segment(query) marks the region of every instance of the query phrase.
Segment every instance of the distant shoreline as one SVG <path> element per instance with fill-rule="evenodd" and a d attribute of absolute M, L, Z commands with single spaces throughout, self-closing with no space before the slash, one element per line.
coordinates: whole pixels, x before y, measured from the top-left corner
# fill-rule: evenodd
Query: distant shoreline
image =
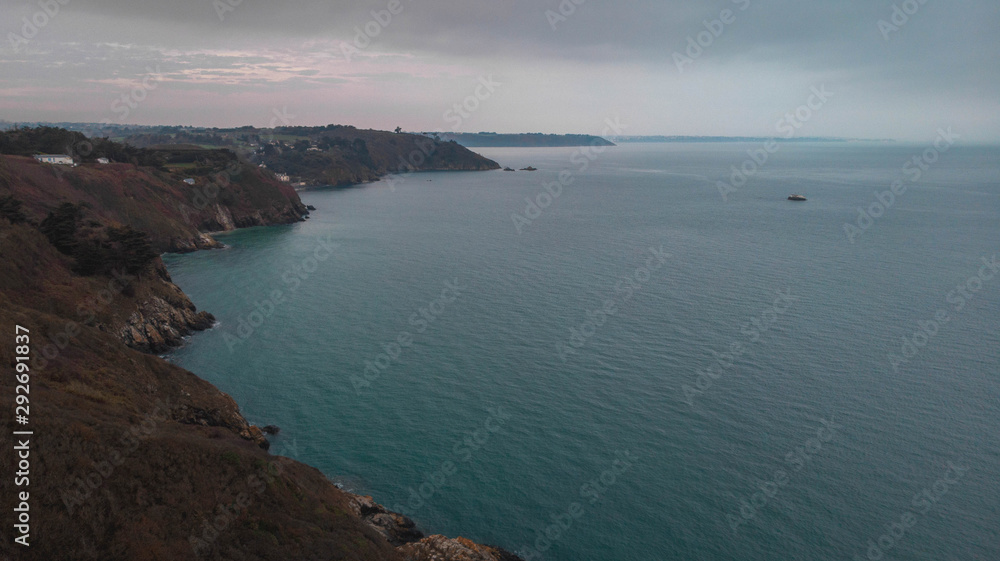
<path fill-rule="evenodd" d="M 631 143 L 713 143 L 736 142 L 764 142 L 769 141 L 803 143 L 816 143 L 835 142 L 839 143 L 862 142 L 895 143 L 894 139 L 870 139 L 823 137 L 801 137 L 789 138 L 754 136 L 665 136 L 654 135 L 650 136 L 611 136 L 606 138 L 618 144 Z"/>

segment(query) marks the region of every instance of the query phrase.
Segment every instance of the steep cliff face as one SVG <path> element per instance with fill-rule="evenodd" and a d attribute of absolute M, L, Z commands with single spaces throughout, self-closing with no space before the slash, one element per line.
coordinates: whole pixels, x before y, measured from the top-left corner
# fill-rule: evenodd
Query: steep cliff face
<path fill-rule="evenodd" d="M 117 329 L 120 339 L 130 347 L 152 353 L 159 353 L 181 345 L 183 337 L 194 331 L 206 330 L 214 324 L 214 316 L 204 311 L 198 312 L 191 302 L 171 302 L 159 296 L 153 296 L 139 303 L 136 310 L 126 320 L 124 326 Z"/>

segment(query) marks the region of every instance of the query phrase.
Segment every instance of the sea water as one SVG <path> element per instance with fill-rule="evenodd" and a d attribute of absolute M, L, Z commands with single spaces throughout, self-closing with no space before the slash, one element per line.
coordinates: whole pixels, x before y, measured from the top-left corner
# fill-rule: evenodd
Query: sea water
<path fill-rule="evenodd" d="M 1000 149 L 939 143 L 924 143 L 783 143 L 761 163 L 763 145 L 732 143 L 626 145 L 604 149 L 483 149 L 483 154 L 513 168 L 535 165 L 537 172 L 429 172 L 352 188 L 305 192 L 302 201 L 318 208 L 304 224 L 244 230 L 219 237 L 229 248 L 165 258 L 175 282 L 221 322 L 169 357 L 234 396 L 251 422 L 281 426 L 271 451 L 314 465 L 335 482 L 411 516 L 423 530 L 498 545 L 528 557 L 557 560 L 832 560 L 836 559 L 993 560 L 1000 556 L 1000 277 L 990 267 L 1000 248 Z M 806 195 L 808 202 L 787 201 L 792 193 Z"/>

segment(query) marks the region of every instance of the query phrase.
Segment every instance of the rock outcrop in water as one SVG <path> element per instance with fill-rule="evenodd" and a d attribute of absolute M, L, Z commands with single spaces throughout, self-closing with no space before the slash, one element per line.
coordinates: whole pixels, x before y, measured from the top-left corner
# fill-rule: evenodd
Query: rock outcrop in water
<path fill-rule="evenodd" d="M 500 548 L 477 544 L 465 538 L 449 538 L 439 535 L 434 535 L 406 545 L 399 548 L 407 561 L 435 561 L 439 560 L 460 561 L 519 561 L 520 557 Z"/>
<path fill-rule="evenodd" d="M 193 305 L 175 306 L 161 298 L 155 297 L 150 300 L 141 303 L 138 308 L 128 319 L 125 326 L 120 332 L 120 337 L 126 345 L 146 352 L 159 353 L 180 345 L 184 336 L 192 332 L 207 329 L 213 325 L 214 317 L 206 312 L 196 312 Z"/>

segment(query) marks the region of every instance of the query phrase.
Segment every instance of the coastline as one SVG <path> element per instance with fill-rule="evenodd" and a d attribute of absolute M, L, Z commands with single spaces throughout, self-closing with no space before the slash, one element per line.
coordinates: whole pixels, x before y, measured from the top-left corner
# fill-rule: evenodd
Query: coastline
<path fill-rule="evenodd" d="M 121 165 L 61 169 L 20 156 L 0 156 L 0 203 L 0 254 L 7 264 L 0 280 L 0 321 L 22 326 L 31 333 L 32 402 L 45 413 L 31 417 L 32 447 L 47 461 L 32 464 L 33 513 L 30 549 L 15 550 L 10 542 L 0 545 L 0 558 L 37 559 L 193 559 L 200 553 L 212 559 L 325 559 L 331 556 L 348 559 L 462 559 L 493 561 L 517 559 L 501 549 L 419 532 L 411 520 L 363 496 L 342 491 L 314 467 L 267 452 L 270 445 L 261 428 L 248 423 L 235 400 L 201 377 L 158 356 L 182 346 L 186 337 L 217 325 L 213 315 L 198 308 L 173 281 L 160 255 L 219 248 L 203 226 L 223 225 L 225 231 L 303 221 L 308 212 L 293 190 L 258 172 L 242 174 L 220 188 L 213 203 L 192 209 L 185 193 L 168 175 L 145 168 Z M 7 395 L 14 395 L 13 376 L 0 382 Z M 12 348 L 2 346 L 0 359 L 13 363 Z M 213 217 L 220 214 L 236 218 L 223 224 Z M 125 186 L 130 196 L 124 204 L 118 192 Z M 4 522 L 14 525 L 13 512 L 6 512 Z M 150 227 L 149 233 L 120 224 Z"/>
<path fill-rule="evenodd" d="M 519 556 L 498 546 L 478 544 L 462 537 L 451 538 L 438 534 L 428 534 L 406 515 L 391 510 L 374 500 L 372 496 L 349 491 L 334 482 L 335 476 L 323 474 L 329 483 L 350 498 L 352 508 L 357 515 L 391 544 L 405 553 L 407 559 L 434 559 L 462 561 L 524 561 Z M 261 427 L 250 425 L 249 432 L 257 441 L 259 446 L 268 452 L 269 457 L 298 462 L 291 458 L 270 453 L 270 443 Z M 221 324 L 209 313 L 205 311 L 212 320 L 211 324 L 204 327 L 191 328 L 182 338 L 189 338 L 197 333 L 213 329 Z M 166 349 L 160 358 L 168 362 L 170 354 L 183 346 L 183 341 L 178 339 L 179 344 Z M 221 247 L 200 248 L 194 251 L 224 249 L 229 246 L 220 243 Z M 281 226 L 285 224 L 270 224 L 263 227 Z M 239 229 L 215 233 L 229 233 L 246 228 Z M 180 255 L 192 252 L 171 252 Z M 309 464 L 302 464 L 312 469 L 317 469 Z M 361 187 L 369 184 L 357 184 Z M 198 376 L 208 384 L 212 384 Z"/>

